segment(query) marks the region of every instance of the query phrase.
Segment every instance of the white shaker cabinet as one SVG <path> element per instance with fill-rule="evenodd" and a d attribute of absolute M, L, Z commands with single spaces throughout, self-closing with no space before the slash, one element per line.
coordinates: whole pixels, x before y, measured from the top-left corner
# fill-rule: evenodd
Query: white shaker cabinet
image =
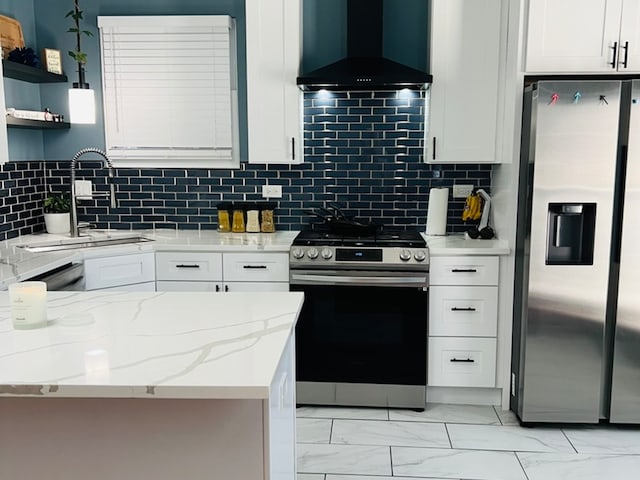
<path fill-rule="evenodd" d="M 449 257 L 432 257 L 430 269 L 429 313 L 428 385 L 432 387 L 476 387 L 493 388 L 496 384 L 497 334 L 499 259 L 495 256 L 451 256 Z"/>
<path fill-rule="evenodd" d="M 528 73 L 633 73 L 640 71 L 640 0 L 529 0 L 527 28 L 526 57 L 524 70 Z"/>
<path fill-rule="evenodd" d="M 274 291 L 289 291 L 288 253 L 264 252 L 236 253 L 227 252 L 223 253 L 213 252 L 177 252 L 160 252 L 156 253 L 157 291 L 227 292 Z"/>
<path fill-rule="evenodd" d="M 84 259 L 85 275 L 85 290 L 112 290 L 141 291 L 155 291 L 155 265 L 153 252 L 141 253 Z"/>
<path fill-rule="evenodd" d="M 430 103 L 428 123 L 425 138 L 425 161 L 429 163 L 497 163 L 496 142 L 499 102 L 500 61 L 503 48 L 501 28 L 501 0 L 431 0 L 431 72 L 433 76 L 433 83 L 430 88 Z"/>
<path fill-rule="evenodd" d="M 246 0 L 247 111 L 248 119 L 248 158 L 250 163 L 302 163 L 302 144 L 301 123 L 302 94 L 296 83 L 301 55 L 301 0 Z"/>

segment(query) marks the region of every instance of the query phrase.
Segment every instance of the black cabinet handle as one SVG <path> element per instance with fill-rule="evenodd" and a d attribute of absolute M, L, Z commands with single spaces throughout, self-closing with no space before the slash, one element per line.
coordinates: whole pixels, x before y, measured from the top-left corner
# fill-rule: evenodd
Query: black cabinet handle
<path fill-rule="evenodd" d="M 229 290 L 229 286 L 227 285 L 226 284 L 224 288 L 225 292 L 228 292 Z"/>
<path fill-rule="evenodd" d="M 453 307 L 452 306 L 451 311 L 457 312 L 456 311 L 473 312 L 477 311 L 476 310 L 476 308 L 470 307 L 466 307 L 462 308 L 458 307 Z"/>
<path fill-rule="evenodd" d="M 295 160 L 295 137 L 293 137 L 291 138 L 292 150 L 292 160 L 296 161 Z"/>
<path fill-rule="evenodd" d="M 200 267 L 200 265 L 196 264 L 180 264 L 176 265 L 176 268 L 182 268 L 199 269 Z"/>
<path fill-rule="evenodd" d="M 246 269 L 266 269 L 269 268 L 265 265 L 244 265 L 243 268 Z"/>
<path fill-rule="evenodd" d="M 451 272 L 454 273 L 477 273 L 477 269 L 452 269 Z"/>
<path fill-rule="evenodd" d="M 627 69 L 628 59 L 628 41 L 626 41 L 624 45 L 620 47 L 625 49 L 624 59 L 622 63 L 623 68 Z"/>
<path fill-rule="evenodd" d="M 451 361 L 449 362 L 456 363 L 475 363 L 475 360 L 470 358 L 465 359 L 461 359 L 453 358 L 449 360 Z"/>
<path fill-rule="evenodd" d="M 609 48 L 613 49 L 613 58 L 611 63 L 610 61 L 610 64 L 614 70 L 615 69 L 617 68 L 616 59 L 617 61 L 617 54 L 618 42 L 614 42 L 614 45 L 611 47 Z"/>
<path fill-rule="evenodd" d="M 220 292 L 220 286 L 218 285 L 216 285 L 215 290 L 216 292 Z"/>
<path fill-rule="evenodd" d="M 433 144 L 432 159 L 435 160 L 436 158 L 436 138 L 434 135 L 433 140 Z"/>

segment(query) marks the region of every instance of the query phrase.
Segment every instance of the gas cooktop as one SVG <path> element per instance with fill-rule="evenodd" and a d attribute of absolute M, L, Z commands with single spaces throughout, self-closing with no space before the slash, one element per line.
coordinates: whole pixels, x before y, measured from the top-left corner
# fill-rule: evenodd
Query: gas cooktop
<path fill-rule="evenodd" d="M 355 235 L 332 232 L 320 230 L 308 230 L 300 232 L 293 241 L 293 246 L 339 246 L 362 247 L 393 247 L 426 248 L 426 242 L 419 232 L 409 230 L 389 228 L 385 228 L 368 235 Z"/>

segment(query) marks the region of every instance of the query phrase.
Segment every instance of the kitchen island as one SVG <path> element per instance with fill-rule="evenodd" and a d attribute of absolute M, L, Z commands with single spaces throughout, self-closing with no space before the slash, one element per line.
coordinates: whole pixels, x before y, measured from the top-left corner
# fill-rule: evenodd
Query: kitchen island
<path fill-rule="evenodd" d="M 295 479 L 295 429 L 294 326 L 304 298 L 300 293 L 244 293 L 220 295 L 194 293 L 48 292 L 48 327 L 35 330 L 14 330 L 11 324 L 8 293 L 0 293 L 0 478 L 29 478 L 115 480 L 139 478 L 168 479 Z"/>

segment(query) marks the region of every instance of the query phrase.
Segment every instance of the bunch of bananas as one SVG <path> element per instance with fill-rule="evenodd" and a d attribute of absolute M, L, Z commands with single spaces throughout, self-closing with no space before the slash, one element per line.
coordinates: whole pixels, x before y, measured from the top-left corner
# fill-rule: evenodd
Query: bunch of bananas
<path fill-rule="evenodd" d="M 466 222 L 470 220 L 479 220 L 481 217 L 483 206 L 483 199 L 480 195 L 476 193 L 471 193 L 466 199 L 466 200 L 462 215 L 462 220 Z"/>

